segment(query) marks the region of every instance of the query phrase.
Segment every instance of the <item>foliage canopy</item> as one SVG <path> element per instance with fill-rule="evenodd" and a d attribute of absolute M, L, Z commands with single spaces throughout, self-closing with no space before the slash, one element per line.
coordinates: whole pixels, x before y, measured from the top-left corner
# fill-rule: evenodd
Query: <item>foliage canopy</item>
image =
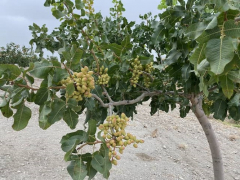
<path fill-rule="evenodd" d="M 204 96 L 203 107 L 206 114 L 213 114 L 216 119 L 224 120 L 228 115 L 235 120 L 240 120 L 240 94 L 239 90 L 240 76 L 240 48 L 239 44 L 240 30 L 239 18 L 240 12 L 240 1 L 212 0 L 164 1 L 158 8 L 166 8 L 164 12 L 154 16 L 150 13 L 140 16 L 142 23 L 129 22 L 121 13 L 125 10 L 121 1 L 113 0 L 113 6 L 109 17 L 102 17 L 101 13 L 94 13 L 93 0 L 46 0 L 44 6 L 52 6 L 52 14 L 62 22 L 51 34 L 45 26 L 39 27 L 36 23 L 29 27 L 32 32 L 33 38 L 29 43 L 36 46 L 36 52 L 42 54 L 44 49 L 60 53 L 60 62 L 56 60 L 44 60 L 40 62 L 31 63 L 28 69 L 24 70 L 12 65 L 0 65 L 0 89 L 5 92 L 0 105 L 2 114 L 6 117 L 14 117 L 13 129 L 20 130 L 26 127 L 31 117 L 31 109 L 26 106 L 26 101 L 35 103 L 40 106 L 39 113 L 39 127 L 46 129 L 56 122 L 63 119 L 71 129 L 75 129 L 79 114 L 86 113 L 85 124 L 88 124 L 88 130 L 78 130 L 63 137 L 61 141 L 63 151 L 66 152 L 65 160 L 72 161 L 67 170 L 74 180 L 84 179 L 87 175 L 91 180 L 98 171 L 107 179 L 111 165 L 109 158 L 109 148 L 105 139 L 96 131 L 96 127 L 103 123 L 107 117 L 113 114 L 119 115 L 123 113 L 128 117 L 132 117 L 136 111 L 136 106 L 151 99 L 151 115 L 160 110 L 167 112 L 171 109 L 176 108 L 176 104 L 180 104 L 180 116 L 184 118 L 190 109 L 189 99 L 193 96 Z M 92 146 L 94 142 L 102 142 L 100 149 L 94 153 L 79 154 L 78 149 L 82 142 Z M 42 82 L 39 88 L 33 88 L 34 78 L 41 78 Z M 89 90 L 90 79 L 91 74 L 95 83 L 93 90 Z M 84 67 L 90 69 L 89 73 L 85 72 Z M 104 79 L 103 74 L 111 78 Z"/>

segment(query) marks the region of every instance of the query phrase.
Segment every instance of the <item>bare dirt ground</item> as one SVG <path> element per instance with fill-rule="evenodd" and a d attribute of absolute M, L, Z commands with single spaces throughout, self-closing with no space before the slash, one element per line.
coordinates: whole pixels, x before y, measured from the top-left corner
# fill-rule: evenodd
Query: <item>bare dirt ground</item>
<path fill-rule="evenodd" d="M 130 180 L 213 180 L 213 175 L 210 151 L 204 134 L 195 116 L 191 112 L 185 119 L 179 118 L 178 110 L 168 113 L 160 112 L 159 115 L 149 116 L 150 109 L 147 103 L 138 107 L 138 112 L 133 121 L 131 121 L 127 130 L 138 137 L 145 140 L 145 144 L 139 144 L 139 148 L 136 149 L 132 147 L 126 148 L 117 166 L 113 166 L 109 180 L 121 180 L 125 179 Z M 38 125 L 38 108 L 34 105 L 30 105 L 33 112 L 32 117 L 27 128 L 19 132 L 12 130 L 13 118 L 7 119 L 0 115 L 0 180 L 72 180 L 68 174 L 66 168 L 68 163 L 63 160 L 64 153 L 60 147 L 60 143 L 61 137 L 67 133 L 71 132 L 70 128 L 62 120 L 46 130 L 40 129 Z M 212 124 L 220 143 L 224 160 L 225 176 L 225 180 L 240 180 L 240 128 L 234 127 L 215 120 L 211 119 Z M 84 116 L 81 115 L 77 129 L 83 129 Z M 99 174 L 93 179 L 98 180 L 103 180 L 102 175 Z"/>

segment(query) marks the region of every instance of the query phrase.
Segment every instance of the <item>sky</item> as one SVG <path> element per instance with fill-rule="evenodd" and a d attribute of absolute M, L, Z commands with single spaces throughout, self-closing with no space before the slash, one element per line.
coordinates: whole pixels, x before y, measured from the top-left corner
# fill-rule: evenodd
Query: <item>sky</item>
<path fill-rule="evenodd" d="M 53 17 L 51 13 L 51 7 L 43 7 L 45 0 L 19 0 L 15 1 L 7 0 L 0 0 L 0 47 L 5 46 L 9 43 L 13 42 L 22 46 L 30 47 L 29 42 L 31 39 L 31 31 L 29 31 L 29 25 L 35 23 L 41 26 L 45 23 L 50 32 L 56 27 L 60 24 L 58 20 Z M 123 14 L 127 18 L 132 21 L 139 21 L 139 14 L 144 14 L 150 12 L 154 15 L 158 14 L 160 11 L 156 8 L 161 0 L 122 0 L 123 3 L 126 10 Z M 109 8 L 113 6 L 112 0 L 95 0 L 94 4 L 95 12 L 101 11 L 102 15 L 106 17 L 109 13 Z"/>

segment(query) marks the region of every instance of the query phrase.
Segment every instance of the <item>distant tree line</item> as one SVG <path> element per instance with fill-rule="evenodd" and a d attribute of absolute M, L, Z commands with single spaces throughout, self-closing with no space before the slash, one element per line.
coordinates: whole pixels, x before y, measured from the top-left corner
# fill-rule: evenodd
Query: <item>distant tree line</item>
<path fill-rule="evenodd" d="M 42 58 L 35 54 L 31 49 L 24 46 L 20 47 L 20 45 L 18 45 L 12 42 L 12 43 L 7 44 L 6 47 L 0 47 L 0 64 L 17 64 L 22 67 L 28 67 L 30 62 L 34 62 L 41 61 L 42 59 Z M 49 57 L 46 59 L 54 59 L 57 57 Z"/>

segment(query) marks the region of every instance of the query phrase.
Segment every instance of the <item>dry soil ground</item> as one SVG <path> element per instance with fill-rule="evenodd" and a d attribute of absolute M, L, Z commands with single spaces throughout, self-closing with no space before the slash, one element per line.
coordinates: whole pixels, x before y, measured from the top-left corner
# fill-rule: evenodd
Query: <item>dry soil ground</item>
<path fill-rule="evenodd" d="M 149 116 L 150 107 L 146 103 L 138 108 L 138 112 L 133 121 L 131 121 L 127 130 L 138 137 L 144 139 L 145 143 L 140 145 L 137 149 L 131 147 L 126 149 L 123 155 L 117 166 L 113 166 L 109 180 L 205 180 L 212 180 L 213 176 L 210 152 L 205 136 L 199 124 L 193 114 L 190 113 L 185 119 L 179 118 L 179 114 L 177 110 L 169 113 L 160 112 L 159 115 Z M 64 162 L 63 158 L 64 154 L 60 148 L 60 140 L 62 136 L 71 131 L 63 121 L 58 122 L 48 129 L 43 130 L 38 127 L 38 108 L 34 105 L 30 105 L 33 112 L 32 117 L 27 128 L 19 132 L 15 132 L 11 127 L 13 119 L 6 119 L 0 115 L 0 180 L 71 180 L 66 170 L 68 163 Z M 227 125 L 215 120 L 211 119 L 211 122 L 216 133 L 221 146 L 224 162 L 226 180 L 235 180 L 240 179 L 240 128 Z M 81 116 L 77 129 L 83 128 L 84 116 Z M 97 180 L 103 180 L 100 173 L 94 178 Z"/>

